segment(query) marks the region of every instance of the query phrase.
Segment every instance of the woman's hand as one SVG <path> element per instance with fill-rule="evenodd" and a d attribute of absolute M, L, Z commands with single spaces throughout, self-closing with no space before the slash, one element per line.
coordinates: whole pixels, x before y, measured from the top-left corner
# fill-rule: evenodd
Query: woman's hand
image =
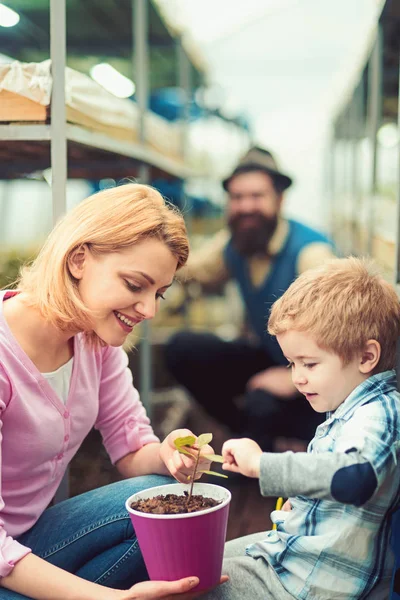
<path fill-rule="evenodd" d="M 191 592 L 192 589 L 198 585 L 199 581 L 198 577 L 188 577 L 180 580 L 167 582 L 165 581 L 148 581 L 134 585 L 130 590 L 121 593 L 124 594 L 116 596 L 116 600 L 157 600 L 161 599 L 166 600 L 189 600 L 197 598 L 211 590 L 203 590 L 200 592 Z M 224 583 L 228 580 L 228 576 L 222 576 L 220 583 Z"/>
<path fill-rule="evenodd" d="M 174 440 L 179 437 L 193 436 L 196 437 L 189 429 L 178 429 L 170 433 L 161 444 L 160 451 L 160 457 L 173 477 L 182 483 L 187 483 L 192 473 L 196 454 L 195 449 L 193 452 L 193 459 L 186 455 L 179 453 L 174 444 Z M 210 470 L 211 461 L 200 457 L 196 478 L 198 480 L 201 476 L 200 471 Z M 214 454 L 214 450 L 208 445 L 202 447 L 200 456 L 210 454 Z"/>

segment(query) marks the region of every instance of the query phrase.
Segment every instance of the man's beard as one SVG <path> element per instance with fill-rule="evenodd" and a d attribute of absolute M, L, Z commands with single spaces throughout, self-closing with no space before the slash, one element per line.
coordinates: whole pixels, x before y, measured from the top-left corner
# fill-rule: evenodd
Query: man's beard
<path fill-rule="evenodd" d="M 232 241 L 234 246 L 241 255 L 248 257 L 256 255 L 268 255 L 268 245 L 277 227 L 278 219 L 277 215 L 270 217 L 257 213 L 253 213 L 249 215 L 238 214 L 229 218 L 228 223 L 232 236 Z M 250 217 L 254 220 L 252 224 L 246 227 L 241 224 Z"/>

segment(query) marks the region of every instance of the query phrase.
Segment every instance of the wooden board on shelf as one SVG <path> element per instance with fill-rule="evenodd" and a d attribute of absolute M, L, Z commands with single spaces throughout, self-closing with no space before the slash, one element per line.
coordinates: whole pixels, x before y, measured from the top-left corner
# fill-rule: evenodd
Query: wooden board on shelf
<path fill-rule="evenodd" d="M 48 119 L 48 107 L 44 106 L 25 97 L 5 90 L 0 90 L 0 122 L 46 122 Z"/>
<path fill-rule="evenodd" d="M 0 123 L 14 123 L 18 124 L 35 123 L 50 123 L 50 106 L 45 106 L 17 94 L 2 90 L 0 93 Z M 69 124 L 77 125 L 85 129 L 90 133 L 99 134 L 103 134 L 114 140 L 139 144 L 139 139 L 138 132 L 133 127 L 129 129 L 112 125 L 105 125 L 97 120 L 67 106 L 66 109 L 66 117 Z M 172 143 L 168 149 L 163 147 L 163 144 L 157 141 L 157 137 L 153 135 L 147 142 L 147 146 L 153 150 L 162 154 L 166 154 L 174 160 L 178 161 L 183 160 Z"/>

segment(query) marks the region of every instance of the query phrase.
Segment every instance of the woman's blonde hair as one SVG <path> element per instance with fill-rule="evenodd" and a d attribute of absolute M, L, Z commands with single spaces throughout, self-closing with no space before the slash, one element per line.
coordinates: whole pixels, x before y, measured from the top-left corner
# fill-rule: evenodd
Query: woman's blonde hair
<path fill-rule="evenodd" d="M 159 192 L 150 186 L 130 183 L 94 194 L 69 211 L 58 223 L 50 234 L 37 257 L 31 265 L 22 268 L 17 288 L 26 294 L 27 301 L 31 306 L 35 306 L 49 322 L 64 331 L 72 328 L 91 333 L 92 327 L 91 311 L 83 304 L 79 294 L 77 282 L 70 273 L 68 262 L 73 252 L 86 244 L 93 254 L 102 254 L 121 251 L 147 238 L 155 238 L 165 243 L 177 261 L 178 269 L 186 263 L 189 251 L 189 244 L 184 220 L 178 209 L 166 202 Z M 99 341 L 95 334 L 89 333 L 88 337 L 94 342 Z"/>
<path fill-rule="evenodd" d="M 399 300 L 392 286 L 383 279 L 377 271 L 376 265 L 370 260 L 351 257 L 344 259 L 335 259 L 318 268 L 307 271 L 297 278 L 283 295 L 272 307 L 267 330 L 273 335 L 278 335 L 289 330 L 295 330 L 308 333 L 313 337 L 320 347 L 333 352 L 340 356 L 344 363 L 348 363 L 370 338 L 378 341 L 381 347 L 381 356 L 375 372 L 381 372 L 394 368 L 397 342 L 400 332 L 400 305 Z"/>

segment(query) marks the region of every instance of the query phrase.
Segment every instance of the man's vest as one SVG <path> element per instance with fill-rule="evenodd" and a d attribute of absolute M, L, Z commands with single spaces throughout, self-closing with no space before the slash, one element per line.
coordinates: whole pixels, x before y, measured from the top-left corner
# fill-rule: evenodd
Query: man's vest
<path fill-rule="evenodd" d="M 288 220 L 289 230 L 286 241 L 280 251 L 271 260 L 271 268 L 264 281 L 260 286 L 254 287 L 251 281 L 247 259 L 240 255 L 233 245 L 232 240 L 230 240 L 224 250 L 224 257 L 226 265 L 232 277 L 238 284 L 246 309 L 248 322 L 273 361 L 280 365 L 287 363 L 275 338 L 267 333 L 267 322 L 272 304 L 283 294 L 297 276 L 297 266 L 299 254 L 307 245 L 317 242 L 332 244 L 324 235 L 296 221 Z"/>

